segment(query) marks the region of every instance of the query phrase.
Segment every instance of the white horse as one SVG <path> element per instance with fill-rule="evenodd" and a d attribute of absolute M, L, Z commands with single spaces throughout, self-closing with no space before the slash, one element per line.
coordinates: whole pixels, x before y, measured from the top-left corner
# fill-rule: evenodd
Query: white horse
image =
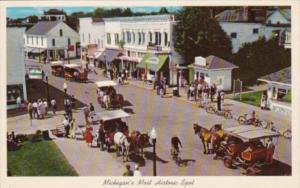
<path fill-rule="evenodd" d="M 114 135 L 114 142 L 116 150 L 116 154 L 118 157 L 120 148 L 122 153 L 123 158 L 123 162 L 125 162 L 124 158 L 125 159 L 126 157 L 126 161 L 128 161 L 129 149 L 130 144 L 126 136 L 121 132 L 116 132 Z"/>

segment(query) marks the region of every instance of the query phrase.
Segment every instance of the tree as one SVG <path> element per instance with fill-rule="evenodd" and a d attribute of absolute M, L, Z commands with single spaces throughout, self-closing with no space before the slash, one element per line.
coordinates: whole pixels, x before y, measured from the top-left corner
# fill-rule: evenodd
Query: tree
<path fill-rule="evenodd" d="M 226 34 L 222 29 L 219 24 L 215 19 L 210 17 L 210 8 L 188 7 L 184 7 L 175 15 L 177 23 L 174 29 L 174 38 L 175 48 L 178 53 L 184 58 L 186 64 L 190 64 L 194 62 L 194 57 L 199 56 L 205 57 L 211 55 L 215 55 L 226 60 L 231 60 L 231 42 L 229 38 Z"/>
<path fill-rule="evenodd" d="M 169 12 L 166 7 L 162 7 L 159 11 L 158 13 L 161 14 L 169 14 Z"/>
<path fill-rule="evenodd" d="M 38 16 L 32 15 L 34 16 L 30 16 L 28 17 L 29 23 L 37 23 L 38 21 Z"/>
<path fill-rule="evenodd" d="M 133 16 L 133 13 L 130 8 L 127 8 L 123 10 L 122 15 L 127 17 L 132 16 Z"/>
<path fill-rule="evenodd" d="M 251 43 L 245 43 L 241 49 L 233 56 L 233 63 L 240 67 L 233 72 L 233 77 L 241 79 L 245 85 L 251 85 L 256 83 L 257 79 L 261 77 L 278 71 L 291 65 L 291 54 L 290 50 L 286 50 L 283 46 L 279 46 L 278 40 L 279 39 L 275 37 L 267 41 L 264 37 L 256 41 Z"/>

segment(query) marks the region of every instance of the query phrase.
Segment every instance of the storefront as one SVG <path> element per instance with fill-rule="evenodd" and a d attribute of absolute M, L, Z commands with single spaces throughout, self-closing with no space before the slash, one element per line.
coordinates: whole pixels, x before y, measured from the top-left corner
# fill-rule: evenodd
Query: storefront
<path fill-rule="evenodd" d="M 22 102 L 23 104 L 25 97 L 24 92 L 25 88 L 24 90 L 25 85 L 21 84 L 13 84 L 11 85 L 7 85 L 7 105 L 16 105 L 16 101 L 19 96 L 21 97 Z"/>

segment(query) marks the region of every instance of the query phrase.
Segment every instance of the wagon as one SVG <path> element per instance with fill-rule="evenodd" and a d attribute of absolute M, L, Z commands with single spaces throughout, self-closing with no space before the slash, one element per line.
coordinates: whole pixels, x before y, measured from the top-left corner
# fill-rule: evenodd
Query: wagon
<path fill-rule="evenodd" d="M 86 82 L 87 80 L 87 71 L 84 70 L 81 65 L 73 64 L 66 64 L 64 67 L 64 76 L 66 79 L 73 80 L 81 82 Z"/>
<path fill-rule="evenodd" d="M 108 109 L 121 108 L 123 107 L 124 99 L 123 95 L 117 93 L 115 89 L 115 87 L 117 84 L 113 81 L 98 81 L 94 83 L 97 85 L 98 98 L 98 102 L 101 106 L 102 107 Z M 100 93 L 101 91 L 103 94 L 102 96 Z"/>
<path fill-rule="evenodd" d="M 269 130 L 264 129 L 259 127 L 247 126 L 237 126 L 224 129 L 225 133 L 228 137 L 227 143 L 222 143 L 224 158 L 223 156 L 224 165 L 229 168 L 236 167 L 242 167 L 246 169 L 256 164 L 264 164 L 266 158 L 267 152 L 267 148 L 264 143 L 266 139 L 275 137 L 279 137 L 279 134 Z"/>
<path fill-rule="evenodd" d="M 61 61 L 52 61 L 51 64 L 51 71 L 52 75 L 59 76 L 63 77 L 64 75 L 64 63 Z"/>

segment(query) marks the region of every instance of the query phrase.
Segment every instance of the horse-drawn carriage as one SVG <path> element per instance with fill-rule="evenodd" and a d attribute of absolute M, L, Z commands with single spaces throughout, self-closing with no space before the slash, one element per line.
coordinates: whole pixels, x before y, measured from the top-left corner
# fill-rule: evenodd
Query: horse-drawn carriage
<path fill-rule="evenodd" d="M 61 61 L 52 61 L 51 64 L 51 71 L 52 75 L 59 76 L 63 77 L 64 75 L 64 63 Z"/>
<path fill-rule="evenodd" d="M 270 148 L 266 143 L 267 138 L 270 142 L 273 137 L 277 137 L 280 135 L 272 131 L 257 127 L 249 126 L 251 127 L 243 126 L 237 126 L 224 129 L 225 134 L 227 135 L 225 141 L 221 142 L 221 146 L 219 148 L 218 154 L 223 158 L 224 164 L 227 168 L 238 167 L 242 167 L 247 170 L 258 164 L 263 164 L 267 161 L 268 155 L 273 155 L 274 147 Z"/>
<path fill-rule="evenodd" d="M 124 103 L 124 99 L 123 95 L 117 93 L 114 87 L 117 85 L 114 81 L 100 81 L 96 82 L 97 87 L 98 101 L 98 102 L 101 106 L 102 107 L 106 109 L 122 108 Z"/>
<path fill-rule="evenodd" d="M 64 67 L 64 76 L 66 79 L 73 80 L 81 82 L 86 82 L 88 80 L 87 75 L 88 75 L 87 71 L 84 70 L 81 65 L 73 64 L 65 64 Z"/>

